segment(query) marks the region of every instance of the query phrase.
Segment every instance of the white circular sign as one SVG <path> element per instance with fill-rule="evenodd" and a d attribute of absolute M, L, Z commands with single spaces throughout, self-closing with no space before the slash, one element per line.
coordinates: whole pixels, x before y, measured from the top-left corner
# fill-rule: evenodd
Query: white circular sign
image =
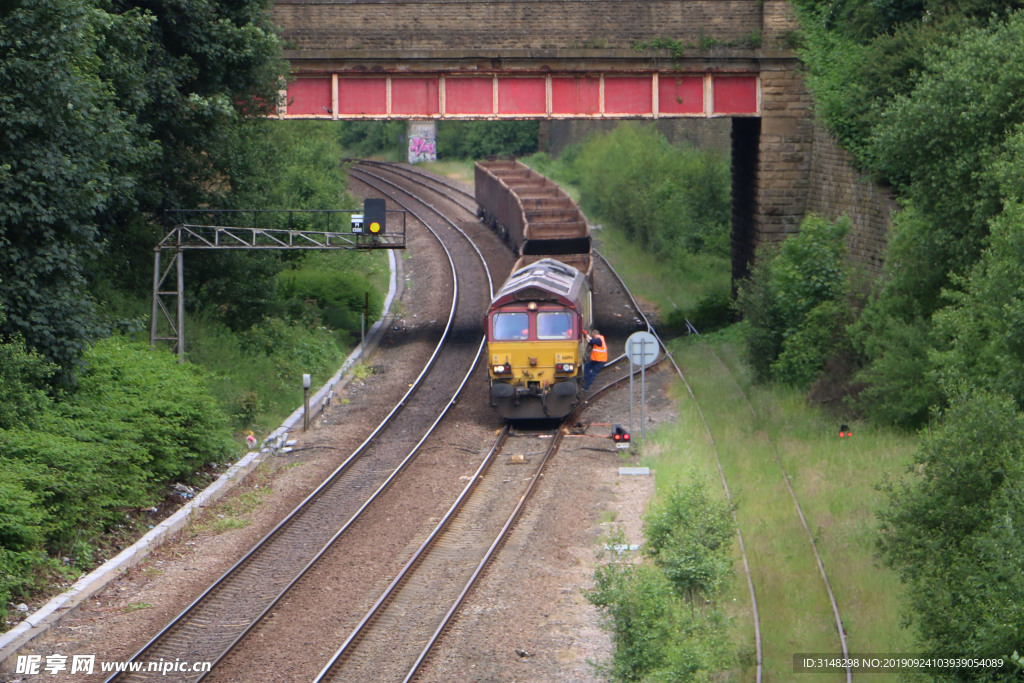
<path fill-rule="evenodd" d="M 654 361 L 658 355 L 660 346 L 655 336 L 649 332 L 643 331 L 639 331 L 632 334 L 627 340 L 625 346 L 626 355 L 633 364 L 645 367 Z"/>

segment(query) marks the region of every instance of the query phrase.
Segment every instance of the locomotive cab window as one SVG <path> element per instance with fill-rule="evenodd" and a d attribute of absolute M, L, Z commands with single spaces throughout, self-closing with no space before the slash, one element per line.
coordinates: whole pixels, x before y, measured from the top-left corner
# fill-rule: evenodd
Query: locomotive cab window
<path fill-rule="evenodd" d="M 529 339 L 529 318 L 527 312 L 516 312 L 514 313 L 498 313 L 493 316 L 493 339 L 499 341 L 519 341 Z"/>
<path fill-rule="evenodd" d="M 537 313 L 537 338 L 541 340 L 562 340 L 571 338 L 573 330 L 572 313 L 565 311 L 542 311 Z"/>

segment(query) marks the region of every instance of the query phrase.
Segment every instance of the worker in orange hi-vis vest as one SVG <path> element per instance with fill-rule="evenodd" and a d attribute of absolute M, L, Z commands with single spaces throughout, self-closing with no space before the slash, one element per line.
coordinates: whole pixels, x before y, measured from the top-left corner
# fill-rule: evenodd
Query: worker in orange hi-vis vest
<path fill-rule="evenodd" d="M 600 333 L 596 328 L 590 333 L 585 333 L 588 342 L 589 358 L 586 362 L 584 368 L 584 382 L 583 389 L 588 390 L 597 375 L 608 361 L 608 347 L 604 337 Z"/>

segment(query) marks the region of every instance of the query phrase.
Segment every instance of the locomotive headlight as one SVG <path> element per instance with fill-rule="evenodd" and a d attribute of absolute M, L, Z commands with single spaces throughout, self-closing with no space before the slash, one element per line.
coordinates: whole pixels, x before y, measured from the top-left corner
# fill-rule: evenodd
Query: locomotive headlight
<path fill-rule="evenodd" d="M 494 374 L 510 374 L 512 371 L 510 364 L 505 364 L 493 365 L 492 370 Z"/>
<path fill-rule="evenodd" d="M 555 367 L 556 372 L 565 373 L 569 373 L 573 372 L 574 368 L 574 363 L 558 363 Z"/>

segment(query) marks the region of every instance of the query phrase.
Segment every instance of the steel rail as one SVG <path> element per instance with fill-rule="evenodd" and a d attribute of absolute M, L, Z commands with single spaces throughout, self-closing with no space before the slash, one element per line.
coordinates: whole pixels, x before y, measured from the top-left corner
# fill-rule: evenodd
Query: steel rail
<path fill-rule="evenodd" d="M 405 683 L 413 680 L 440 638 L 471 591 L 493 557 L 500 549 L 509 536 L 544 472 L 547 463 L 556 452 L 562 441 L 564 433 L 563 427 L 576 420 L 596 397 L 617 386 L 629 378 L 627 374 L 608 383 L 597 390 L 562 420 L 552 437 L 552 441 L 527 489 L 521 497 L 512 513 L 465 586 L 428 641 L 403 681 Z M 623 358 L 621 356 L 607 364 L 611 366 Z M 663 361 L 664 357 L 654 361 L 651 365 L 655 365 Z"/>
<path fill-rule="evenodd" d="M 684 373 L 635 300 L 622 278 L 603 255 L 595 249 L 594 253 L 606 266 L 623 288 L 635 308 L 647 326 L 649 332 L 655 336 L 678 375 L 682 380 L 695 404 L 707 435 L 712 445 L 720 477 L 733 518 L 747 582 L 752 607 L 755 642 L 755 655 L 757 664 L 756 681 L 761 683 L 763 674 L 763 643 L 755 588 L 742 534 L 739 526 L 736 508 L 728 483 L 717 446 L 704 413 Z"/>
<path fill-rule="evenodd" d="M 302 573 L 293 580 L 274 604 L 270 605 L 246 631 L 247 634 L 302 577 L 313 565 L 315 561 L 328 552 L 331 546 L 349 527 L 356 523 L 365 510 L 388 488 L 426 442 L 456 402 L 477 366 L 486 340 L 484 336 L 478 345 L 474 360 L 463 377 L 457 389 L 433 422 L 403 460 L 380 486 L 360 507 Z M 454 273 L 454 263 L 449 250 L 435 230 L 411 207 L 401 201 L 385 189 L 368 181 L 359 179 L 364 183 L 393 200 L 415 217 L 438 239 L 445 251 Z M 483 256 L 469 238 L 443 214 L 422 199 L 401 188 L 397 188 L 433 211 L 440 217 L 450 223 L 467 241 L 477 253 L 490 287 L 491 277 L 489 269 Z M 385 179 L 373 176 L 382 183 L 397 187 Z M 244 634 L 233 643 L 232 647 L 243 639 Z M 206 678 L 204 674 L 199 680 Z"/>
<path fill-rule="evenodd" d="M 280 522 L 237 562 L 132 657 L 130 661 L 135 661 L 154 648 L 188 619 L 197 610 L 226 586 L 234 576 L 297 519 L 302 515 L 304 510 L 347 471 L 369 445 L 407 404 L 409 399 L 418 389 L 446 343 L 454 320 L 458 299 L 458 281 L 454 260 L 439 236 L 424 222 L 425 227 L 437 238 L 446 254 L 453 277 L 453 293 L 448 320 L 441 338 L 424 367 L 410 388 L 382 421 L 357 449 L 286 517 Z M 215 656 L 211 670 L 235 647 L 284 595 L 313 565 L 351 524 L 350 519 L 305 566 L 255 619 L 246 625 L 243 631 L 221 652 Z M 483 347 L 482 342 L 466 375 L 453 397 L 442 411 L 442 416 L 450 408 L 476 366 Z M 422 439 L 410 455 L 403 460 L 396 470 L 402 469 L 422 443 Z M 368 501 L 357 510 L 356 517 L 367 507 Z M 393 479 L 393 473 L 382 486 L 387 487 Z M 112 681 L 120 676 L 120 671 L 106 680 Z M 201 680 L 208 674 L 202 673 L 195 681 Z M 484 261 L 484 268 L 490 280 L 489 272 Z M 379 488 L 370 500 L 381 493 Z M 440 422 L 438 417 L 431 429 Z"/>
<path fill-rule="evenodd" d="M 465 239 L 477 254 L 480 259 L 485 259 L 472 238 L 444 213 L 431 204 L 418 200 L 432 211 Z M 409 194 L 407 190 L 380 176 L 361 169 L 353 167 L 349 171 L 354 171 L 368 175 L 388 184 L 403 193 Z M 383 162 L 373 162 L 373 165 L 381 166 L 407 179 L 411 179 L 406 175 L 395 170 L 403 167 Z M 494 284 L 489 270 L 485 268 L 491 297 L 494 292 Z M 417 171 L 413 174 L 428 179 L 438 180 L 435 175 Z M 475 217 L 475 209 L 471 209 L 458 202 L 453 202 Z M 423 219 L 418 214 L 410 209 L 406 210 L 423 223 Z M 440 183 L 444 186 L 451 187 L 446 183 Z M 442 195 L 446 199 L 453 201 L 449 197 Z M 430 190 L 438 194 L 442 194 L 435 190 Z"/>
<path fill-rule="evenodd" d="M 509 434 L 509 426 L 506 424 L 485 458 L 452 506 L 381 595 L 374 603 L 314 680 L 318 682 L 332 680 L 351 649 L 357 645 L 394 596 L 412 577 L 421 563 L 469 499 L 484 474 L 490 467 Z M 495 555 L 507 539 L 544 474 L 548 463 L 561 445 L 565 425 L 577 419 L 587 405 L 599 395 L 616 387 L 630 377 L 628 373 L 603 386 L 565 418 L 550 433 L 551 439 L 529 482 L 514 507 L 461 590 L 439 622 L 403 680 L 407 682 L 413 679 Z M 665 356 L 655 362 L 663 362 Z"/>
<path fill-rule="evenodd" d="M 409 179 L 423 178 L 464 196 L 473 201 L 473 205 L 469 206 L 449 196 L 445 198 L 458 205 L 468 212 L 476 216 L 477 211 L 475 195 L 457 184 L 442 176 L 422 171 L 416 168 L 399 163 L 373 160 L 349 160 L 358 162 L 358 164 L 386 168 L 397 174 Z"/>
<path fill-rule="evenodd" d="M 502 429 L 483 460 L 450 508 L 381 595 L 374 603 L 314 680 L 321 681 L 331 675 L 331 671 L 341 663 L 347 652 L 357 641 L 398 589 L 411 575 L 415 568 L 445 530 L 449 522 L 462 508 L 463 504 L 474 490 L 484 472 L 488 470 L 510 434 L 510 428 L 507 423 Z"/>
<path fill-rule="evenodd" d="M 794 503 L 798 517 L 807 535 L 832 608 L 833 616 L 841 644 L 845 666 L 847 682 L 852 680 L 852 672 L 848 648 L 845 635 L 845 631 L 835 595 L 828 577 L 814 537 L 810 529 L 798 498 L 791 484 L 790 478 L 781 460 L 780 454 L 774 441 L 768 436 L 768 441 L 787 488 Z M 709 350 L 716 360 L 728 373 L 733 382 L 743 397 L 752 417 L 757 418 L 757 414 L 747 394 L 739 383 L 732 370 L 718 355 L 710 345 L 705 342 Z M 699 332 L 687 319 L 687 325 L 690 330 L 699 337 Z"/>

